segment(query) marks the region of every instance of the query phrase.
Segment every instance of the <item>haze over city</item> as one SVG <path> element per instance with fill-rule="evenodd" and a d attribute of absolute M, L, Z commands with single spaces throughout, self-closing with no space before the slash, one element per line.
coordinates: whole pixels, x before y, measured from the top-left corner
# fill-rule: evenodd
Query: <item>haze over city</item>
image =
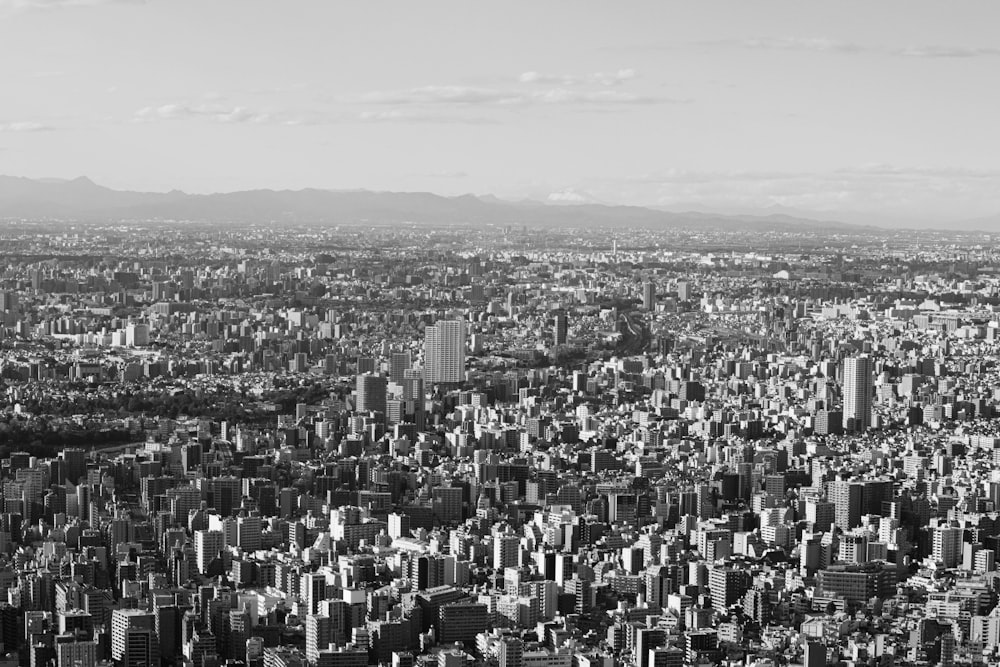
<path fill-rule="evenodd" d="M 598 203 L 731 213 L 782 213 L 881 225 L 946 226 L 959 221 L 985 230 L 1000 229 L 1000 88 L 993 84 L 1000 56 L 1000 6 L 991 2 L 946 3 L 645 2 L 365 3 L 235 1 L 0 0 L 0 71 L 6 92 L 0 116 L 0 174 L 37 178 L 88 178 L 114 189 L 203 193 L 264 188 L 315 188 L 485 194 L 563 204 Z"/>

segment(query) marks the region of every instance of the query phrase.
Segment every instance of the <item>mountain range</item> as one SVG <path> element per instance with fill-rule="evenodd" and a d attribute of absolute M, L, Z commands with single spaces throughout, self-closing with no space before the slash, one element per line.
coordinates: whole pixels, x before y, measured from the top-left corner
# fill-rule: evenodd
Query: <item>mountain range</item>
<path fill-rule="evenodd" d="M 755 215 L 708 212 L 680 212 L 642 207 L 591 203 L 555 204 L 528 200 L 509 201 L 490 196 L 467 195 L 447 197 L 429 193 L 378 192 L 363 190 L 253 190 L 212 194 L 190 194 L 176 190 L 164 193 L 121 191 L 99 185 L 85 177 L 68 180 L 0 176 L 0 219 L 51 219 L 84 222 L 144 221 L 149 220 L 260 224 L 397 224 L 448 225 L 469 224 L 494 225 L 522 225 L 570 228 L 619 228 L 712 229 L 728 231 L 862 231 L 871 227 L 838 221 L 820 220 L 782 213 Z"/>

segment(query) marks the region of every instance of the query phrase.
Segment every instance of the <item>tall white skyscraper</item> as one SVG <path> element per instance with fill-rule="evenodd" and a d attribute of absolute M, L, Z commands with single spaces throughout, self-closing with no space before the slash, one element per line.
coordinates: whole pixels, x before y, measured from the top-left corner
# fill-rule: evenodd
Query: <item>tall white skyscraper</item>
<path fill-rule="evenodd" d="M 207 571 L 208 566 L 214 558 L 218 557 L 224 546 L 224 535 L 222 531 L 216 530 L 199 530 L 194 533 L 195 550 L 198 570 L 203 574 Z"/>
<path fill-rule="evenodd" d="M 844 358 L 843 367 L 844 406 L 843 415 L 848 429 L 854 431 L 866 431 L 871 425 L 872 400 L 873 384 L 873 368 L 872 359 L 866 355 Z"/>
<path fill-rule="evenodd" d="M 466 324 L 463 320 L 443 320 L 425 328 L 424 381 L 429 384 L 442 383 L 458 383 L 464 380 Z"/>

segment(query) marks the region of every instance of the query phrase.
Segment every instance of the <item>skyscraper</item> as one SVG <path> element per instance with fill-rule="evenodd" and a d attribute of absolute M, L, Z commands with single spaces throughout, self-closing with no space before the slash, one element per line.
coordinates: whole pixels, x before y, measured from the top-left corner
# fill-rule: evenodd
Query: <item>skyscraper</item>
<path fill-rule="evenodd" d="M 656 303 L 656 287 L 654 283 L 650 282 L 645 282 L 642 286 L 642 304 L 644 309 L 648 311 L 654 310 Z"/>
<path fill-rule="evenodd" d="M 566 345 L 568 338 L 568 317 L 563 314 L 559 315 L 556 315 L 554 319 L 554 326 L 553 330 L 554 336 L 554 345 Z"/>
<path fill-rule="evenodd" d="M 390 382 L 402 385 L 405 375 L 405 371 L 410 369 L 412 364 L 411 354 L 409 351 L 393 352 L 390 358 Z"/>
<path fill-rule="evenodd" d="M 848 430 L 857 432 L 867 430 L 871 425 L 872 396 L 873 386 L 873 366 L 871 358 L 866 355 L 844 358 L 843 365 L 844 408 L 843 412 Z"/>
<path fill-rule="evenodd" d="M 458 383 L 464 380 L 466 325 L 463 320 L 443 320 L 425 329 L 425 339 L 424 378 L 428 384 L 443 383 Z"/>
<path fill-rule="evenodd" d="M 384 376 L 367 373 L 357 376 L 356 382 L 357 402 L 356 411 L 360 413 L 374 411 L 384 415 L 386 410 L 386 390 L 387 382 Z"/>
<path fill-rule="evenodd" d="M 200 573 L 205 574 L 211 561 L 218 557 L 224 546 L 224 537 L 222 531 L 214 530 L 199 530 L 194 532 L 195 549 L 198 569 Z"/>
<path fill-rule="evenodd" d="M 80 448 L 64 448 L 61 454 L 64 467 L 63 474 L 64 478 L 74 484 L 78 483 L 81 477 L 85 476 L 87 471 L 86 458 L 86 451 Z"/>

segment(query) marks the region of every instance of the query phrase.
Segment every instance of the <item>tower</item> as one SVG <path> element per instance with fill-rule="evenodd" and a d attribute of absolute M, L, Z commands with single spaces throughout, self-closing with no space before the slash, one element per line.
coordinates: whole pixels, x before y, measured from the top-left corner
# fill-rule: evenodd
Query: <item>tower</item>
<path fill-rule="evenodd" d="M 873 386 L 873 366 L 871 358 L 866 355 L 844 358 L 843 365 L 844 407 L 844 418 L 847 422 L 847 429 L 853 431 L 866 431 L 871 425 L 872 396 Z"/>
<path fill-rule="evenodd" d="M 650 311 L 654 310 L 656 303 L 656 287 L 654 283 L 650 282 L 644 282 L 642 286 L 642 299 L 643 309 Z"/>
<path fill-rule="evenodd" d="M 554 327 L 553 331 L 554 335 L 554 345 L 566 345 L 568 338 L 568 318 L 565 314 L 555 315 L 554 322 Z"/>
<path fill-rule="evenodd" d="M 465 350 L 466 326 L 463 320 L 443 320 L 425 329 L 425 339 L 424 378 L 428 384 L 445 383 L 459 383 L 463 381 L 465 368 Z"/>

